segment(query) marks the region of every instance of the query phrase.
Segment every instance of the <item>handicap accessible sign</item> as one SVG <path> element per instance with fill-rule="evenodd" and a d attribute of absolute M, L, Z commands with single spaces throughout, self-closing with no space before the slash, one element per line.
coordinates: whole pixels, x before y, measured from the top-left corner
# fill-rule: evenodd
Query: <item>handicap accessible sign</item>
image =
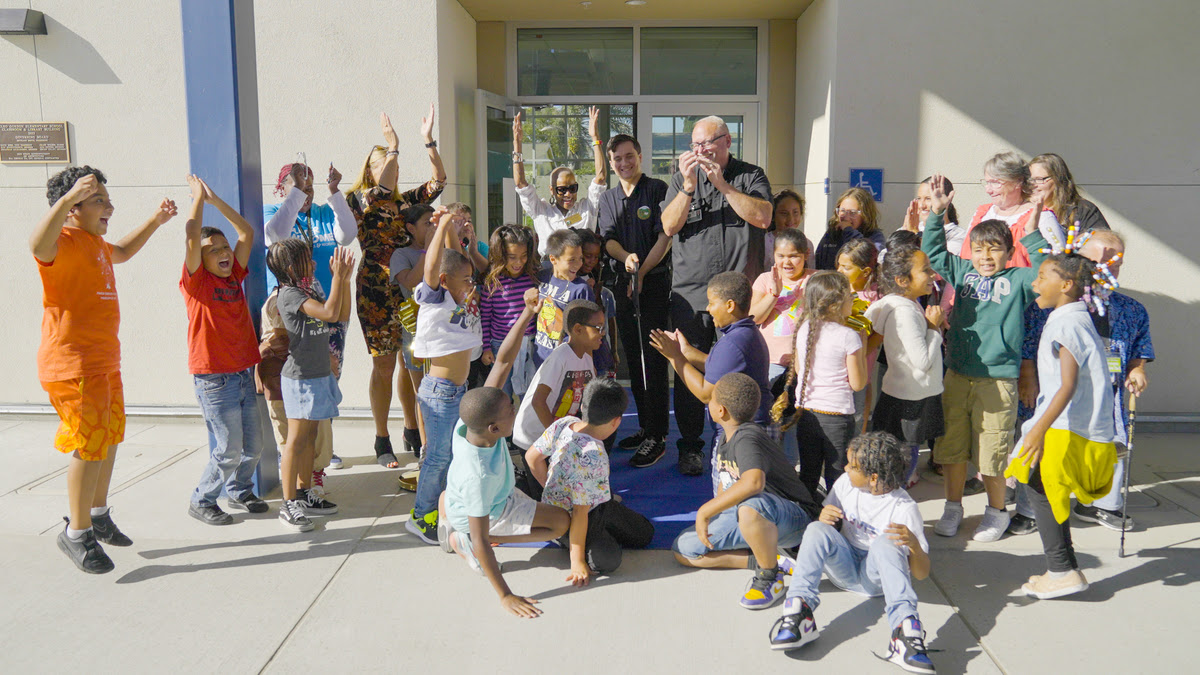
<path fill-rule="evenodd" d="M 850 168 L 849 186 L 853 188 L 861 188 L 871 193 L 876 202 L 881 202 L 883 195 L 883 168 Z"/>

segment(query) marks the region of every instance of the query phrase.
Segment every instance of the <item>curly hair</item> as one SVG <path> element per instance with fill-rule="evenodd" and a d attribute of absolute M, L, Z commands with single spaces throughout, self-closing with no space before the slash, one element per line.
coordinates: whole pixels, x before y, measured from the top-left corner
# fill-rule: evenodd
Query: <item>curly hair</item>
<path fill-rule="evenodd" d="M 490 237 L 488 254 L 489 268 L 484 281 L 484 290 L 490 295 L 501 289 L 500 278 L 506 274 L 508 246 L 524 246 L 526 251 L 526 263 L 521 272 L 521 276 L 528 276 L 533 284 L 537 286 L 536 274 L 541 264 L 532 230 L 521 225 L 505 224 L 495 230 Z"/>
<path fill-rule="evenodd" d="M 106 184 L 107 180 L 102 171 L 86 165 L 81 167 L 69 167 L 52 176 L 47 182 L 47 193 L 48 202 L 52 206 L 70 191 L 78 180 L 88 175 L 94 175 L 101 184 Z"/>
<path fill-rule="evenodd" d="M 836 271 L 827 270 L 815 273 L 809 280 L 805 288 L 804 305 L 801 327 L 806 323 L 809 327 L 804 354 L 804 376 L 799 386 L 795 408 L 802 408 L 813 365 L 816 343 L 825 322 L 840 323 L 842 319 L 840 312 L 844 302 L 854 294 L 847 278 Z M 797 362 L 801 356 L 798 344 L 794 344 L 793 357 L 788 368 L 784 389 L 771 408 L 771 417 L 778 424 L 789 414 L 789 393 L 797 379 Z M 798 422 L 799 416 L 793 416 L 781 426 L 784 431 L 791 429 Z M 796 338 L 801 334 L 797 329 Z"/>
<path fill-rule="evenodd" d="M 1077 299 L 1083 296 L 1086 290 L 1091 289 L 1095 284 L 1094 274 L 1098 271 L 1095 262 L 1075 252 L 1055 254 L 1047 258 L 1043 264 L 1049 264 L 1054 267 L 1059 277 L 1066 281 L 1072 282 L 1072 288 L 1069 293 L 1070 297 Z"/>
<path fill-rule="evenodd" d="M 719 299 L 723 301 L 732 301 L 739 311 L 748 311 L 753 293 L 751 284 L 742 272 L 734 271 L 726 271 L 718 274 L 710 279 L 707 288 Z"/>
<path fill-rule="evenodd" d="M 883 494 L 903 487 L 909 471 L 909 458 L 899 440 L 888 432 L 877 431 L 860 435 L 853 439 L 847 447 L 847 457 L 852 457 L 856 460 L 859 470 L 869 478 L 876 478 L 876 493 Z"/>
<path fill-rule="evenodd" d="M 713 400 L 727 409 L 732 419 L 740 423 L 748 422 L 752 420 L 760 405 L 762 393 L 760 387 L 754 379 L 745 373 L 731 372 L 721 377 L 716 384 L 712 393 Z"/>

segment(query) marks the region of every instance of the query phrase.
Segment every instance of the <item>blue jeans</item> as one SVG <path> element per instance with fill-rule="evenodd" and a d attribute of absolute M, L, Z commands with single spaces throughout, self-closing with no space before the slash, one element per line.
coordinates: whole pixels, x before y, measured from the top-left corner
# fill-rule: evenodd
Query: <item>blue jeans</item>
<path fill-rule="evenodd" d="M 674 551 L 689 559 L 696 559 L 711 551 L 723 551 L 749 549 L 749 545 L 740 532 L 738 521 L 738 510 L 742 507 L 748 507 L 776 526 L 778 534 L 777 547 L 790 548 L 798 545 L 809 521 L 808 514 L 795 503 L 772 494 L 763 492 L 742 502 L 738 505 L 719 514 L 708 523 L 708 536 L 713 548 L 709 549 L 699 540 L 694 525 L 683 531 L 675 540 L 672 546 Z"/>
<path fill-rule="evenodd" d="M 819 584 L 824 570 L 835 585 L 845 590 L 874 597 L 884 595 L 888 623 L 893 630 L 908 616 L 917 616 L 917 595 L 912 586 L 907 553 L 884 534 L 875 538 L 867 552 L 855 547 L 834 527 L 818 521 L 810 524 L 804 534 L 798 553 L 787 598 L 801 598 L 815 611 L 819 603 Z"/>
<path fill-rule="evenodd" d="M 252 494 L 254 473 L 262 450 L 262 443 L 253 370 L 248 369 L 237 373 L 194 375 L 195 393 L 207 426 L 210 442 L 210 459 L 190 500 L 196 506 L 212 506 L 224 490 L 230 498 L 241 499 Z"/>
<path fill-rule="evenodd" d="M 429 513 L 437 510 L 440 494 L 445 490 L 447 473 L 452 457 L 452 445 L 454 429 L 459 419 L 459 404 L 467 389 L 466 384 L 458 385 L 449 380 L 426 375 L 423 379 L 418 390 L 418 398 L 426 431 L 426 444 L 424 450 L 424 457 L 419 476 L 414 506 L 414 516 L 419 519 Z"/>
<path fill-rule="evenodd" d="M 520 397 L 524 396 L 536 370 L 531 354 L 536 351 L 536 346 L 533 342 L 533 336 L 524 336 L 518 353 L 511 368 L 509 376 L 505 381 L 502 388 L 507 394 L 511 395 L 515 393 Z M 493 355 L 498 354 L 502 341 L 493 340 L 490 345 Z"/>
<path fill-rule="evenodd" d="M 782 446 L 784 454 L 790 465 L 795 466 L 799 464 L 799 454 L 797 437 L 794 429 L 790 429 L 783 433 Z M 778 377 L 787 372 L 787 367 L 776 364 L 770 364 L 769 369 L 769 378 L 772 382 Z"/>

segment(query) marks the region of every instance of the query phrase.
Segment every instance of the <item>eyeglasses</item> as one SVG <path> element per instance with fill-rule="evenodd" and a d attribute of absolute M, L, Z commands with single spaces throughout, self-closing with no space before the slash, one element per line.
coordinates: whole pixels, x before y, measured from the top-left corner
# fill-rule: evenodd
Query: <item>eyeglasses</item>
<path fill-rule="evenodd" d="M 981 185 L 986 188 L 991 187 L 1000 187 L 1007 183 L 1008 181 L 996 179 L 984 179 L 980 181 Z"/>
<path fill-rule="evenodd" d="M 851 216 L 859 215 L 863 212 L 858 209 L 845 209 L 839 208 L 835 210 L 838 215 Z"/>
<path fill-rule="evenodd" d="M 572 184 L 570 185 L 560 186 L 556 186 L 554 189 L 555 193 L 560 195 L 571 194 L 576 194 L 579 189 L 579 184 Z"/>
<path fill-rule="evenodd" d="M 604 332 L 604 325 L 580 324 L 590 328 L 591 328 L 599 332 Z"/>
<path fill-rule="evenodd" d="M 1030 183 L 1034 185 L 1041 186 L 1053 180 L 1053 177 L 1049 176 L 1045 176 L 1043 177 L 1034 177 L 1030 179 Z"/>
<path fill-rule="evenodd" d="M 690 146 L 693 151 L 715 147 L 717 143 L 720 139 L 728 137 L 728 133 L 725 133 L 704 141 L 691 143 Z"/>

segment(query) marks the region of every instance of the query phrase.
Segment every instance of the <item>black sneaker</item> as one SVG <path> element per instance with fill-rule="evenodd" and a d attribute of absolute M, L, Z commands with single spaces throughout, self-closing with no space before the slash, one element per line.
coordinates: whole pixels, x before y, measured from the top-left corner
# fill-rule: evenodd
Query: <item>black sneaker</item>
<path fill-rule="evenodd" d="M 194 504 L 189 504 L 188 514 L 194 518 L 210 525 L 224 525 L 231 524 L 233 520 L 232 516 L 222 510 L 216 504 L 205 506 L 201 506 Z"/>
<path fill-rule="evenodd" d="M 1122 532 L 1122 513 L 1076 503 L 1071 512 L 1081 520 L 1099 524 L 1111 530 Z M 1133 520 L 1125 516 L 1125 531 L 1133 530 Z"/>
<path fill-rule="evenodd" d="M 687 476 L 700 476 L 704 474 L 704 456 L 703 451 L 697 450 L 681 450 L 678 465 L 681 474 Z"/>
<path fill-rule="evenodd" d="M 286 526 L 300 532 L 306 532 L 311 531 L 314 527 L 312 521 L 308 519 L 304 512 L 303 502 L 299 499 L 295 500 L 290 500 L 284 499 L 279 511 L 279 520 Z"/>
<path fill-rule="evenodd" d="M 1006 534 L 1014 536 L 1022 536 L 1038 532 L 1038 527 L 1036 519 L 1017 513 L 1011 517 L 1009 525 L 1006 530 Z"/>
<path fill-rule="evenodd" d="M 639 429 L 636 433 L 623 439 L 617 443 L 617 447 L 623 450 L 634 450 L 639 448 L 646 439 L 646 434 L 643 429 Z"/>
<path fill-rule="evenodd" d="M 628 463 L 635 468 L 645 468 L 651 466 L 660 460 L 664 456 L 666 447 L 664 440 L 650 437 L 645 437 Z"/>
<path fill-rule="evenodd" d="M 899 666 L 908 672 L 935 674 L 935 669 L 929 657 L 924 642 L 925 633 L 918 619 L 914 616 L 910 616 L 902 620 L 902 624 L 893 631 L 889 645 L 889 652 L 886 660 Z"/>
<path fill-rule="evenodd" d="M 314 491 L 302 489 L 298 489 L 297 494 L 297 501 L 301 504 L 306 516 L 323 516 L 336 514 L 339 511 L 337 505 L 325 499 Z"/>
<path fill-rule="evenodd" d="M 798 598 L 790 598 L 785 602 L 784 611 L 781 617 L 777 619 L 770 632 L 770 645 L 772 650 L 788 650 L 797 648 L 815 640 L 819 637 L 819 633 L 812 610 L 804 601 Z"/>
<path fill-rule="evenodd" d="M 91 516 L 93 529 L 96 539 L 102 543 L 120 547 L 132 546 L 133 541 L 118 529 L 111 517 L 111 510 L 100 516 Z"/>
<path fill-rule="evenodd" d="M 58 546 L 81 571 L 91 574 L 103 574 L 111 571 L 116 567 L 97 541 L 92 529 L 86 530 L 80 539 L 71 539 L 67 534 L 65 526 L 63 531 L 57 537 Z M 64 518 L 69 527 L 69 518 Z"/>
<path fill-rule="evenodd" d="M 965 481 L 963 493 L 965 497 L 979 494 L 985 492 L 985 484 L 977 477 L 973 476 Z"/>
<path fill-rule="evenodd" d="M 229 497 L 227 501 L 227 509 L 237 511 L 245 511 L 251 513 L 266 513 L 269 509 L 268 503 L 251 493 L 250 493 L 240 498 Z"/>

